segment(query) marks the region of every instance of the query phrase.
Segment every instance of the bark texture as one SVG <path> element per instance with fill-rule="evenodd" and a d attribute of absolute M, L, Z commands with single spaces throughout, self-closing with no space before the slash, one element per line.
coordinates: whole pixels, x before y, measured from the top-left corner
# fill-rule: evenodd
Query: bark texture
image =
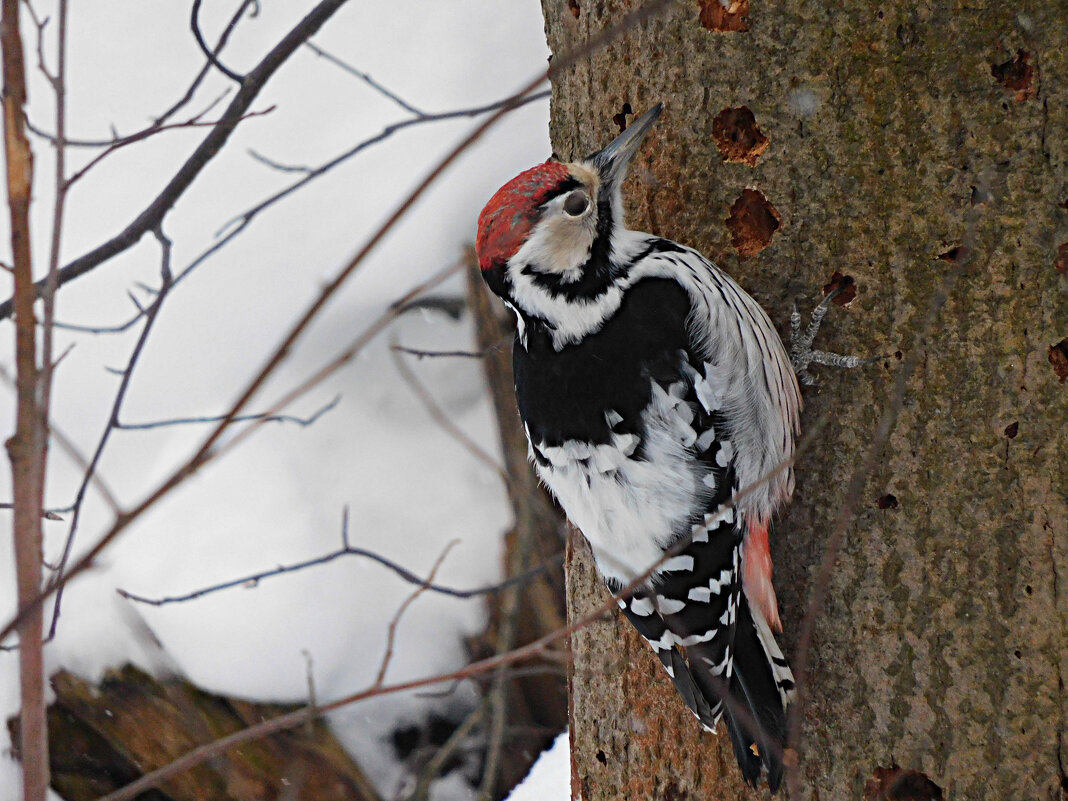
<path fill-rule="evenodd" d="M 853 467 L 859 463 L 884 408 L 901 354 L 921 357 L 888 447 L 868 482 L 835 569 L 813 642 L 811 693 L 803 725 L 803 799 L 860 799 L 866 782 L 894 762 L 927 775 L 952 799 L 1053 799 L 1067 797 L 1068 547 L 1068 388 L 1056 370 L 1068 331 L 1067 241 L 1068 3 L 1031 0 L 1016 3 L 810 2 L 803 0 L 723 4 L 711 1 L 677 5 L 558 78 L 553 88 L 552 141 L 563 160 L 582 156 L 606 144 L 630 118 L 660 100 L 668 106 L 632 169 L 627 192 L 630 225 L 698 247 L 739 279 L 785 329 L 792 299 L 811 307 L 835 269 L 856 277 L 859 294 L 846 310 L 834 309 L 818 344 L 842 352 L 889 355 L 884 363 L 848 373 L 819 368 L 823 385 L 805 391 L 804 425 L 831 416 L 818 448 L 800 458 L 794 504 L 776 523 L 772 542 L 788 657 L 793 652 L 815 569 Z M 572 713 L 573 793 L 587 800 L 743 798 L 728 739 L 701 734 L 647 649 L 619 618 L 573 636 Z M 623 15 L 631 6 L 618 0 L 542 0 L 552 52 L 565 53 Z M 579 615 L 605 598 L 582 543 L 569 557 L 569 614 Z M 920 338 L 931 297 L 962 262 L 964 266 L 928 340 Z"/>

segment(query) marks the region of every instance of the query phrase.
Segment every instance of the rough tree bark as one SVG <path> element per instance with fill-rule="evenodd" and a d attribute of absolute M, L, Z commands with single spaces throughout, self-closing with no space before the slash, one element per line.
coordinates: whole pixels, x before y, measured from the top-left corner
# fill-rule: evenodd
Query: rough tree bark
<path fill-rule="evenodd" d="M 851 472 L 860 461 L 881 416 L 902 356 L 919 356 L 894 433 L 865 489 L 836 564 L 813 642 L 811 693 L 803 723 L 802 798 L 859 799 L 877 768 L 898 764 L 924 772 L 952 799 L 1051 799 L 1068 796 L 1065 674 L 1068 669 L 1068 430 L 1064 423 L 1068 406 L 1068 188 L 1065 174 L 1068 122 L 1068 6 L 1064 2 L 938 3 L 702 0 L 652 20 L 558 79 L 553 88 L 552 135 L 555 152 L 565 159 L 585 155 L 612 139 L 623 121 L 661 100 L 668 106 L 634 166 L 627 192 L 631 225 L 699 247 L 740 280 L 784 327 L 793 297 L 811 306 L 835 269 L 855 276 L 860 294 L 847 310 L 834 309 L 821 344 L 843 352 L 891 355 L 884 363 L 846 374 L 822 370 L 822 388 L 805 391 L 804 424 L 831 417 L 817 448 L 802 455 L 793 505 L 776 523 L 773 544 L 788 655 L 793 654 L 813 577 Z M 572 690 L 573 794 L 597 800 L 743 798 L 727 739 L 702 734 L 645 647 L 618 617 L 574 636 Z M 629 10 L 622 0 L 542 0 L 552 52 L 566 52 Z M 581 543 L 569 559 L 569 613 L 578 615 L 606 598 Z M 930 299 L 960 270 L 930 337 L 921 338 Z"/>

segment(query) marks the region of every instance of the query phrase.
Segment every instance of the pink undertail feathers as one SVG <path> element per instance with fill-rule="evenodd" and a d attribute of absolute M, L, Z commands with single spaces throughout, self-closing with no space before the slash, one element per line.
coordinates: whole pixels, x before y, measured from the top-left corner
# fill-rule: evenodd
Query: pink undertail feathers
<path fill-rule="evenodd" d="M 743 586 L 751 605 L 755 606 L 763 615 L 765 620 L 773 631 L 782 632 L 782 626 L 779 615 L 777 600 L 772 580 L 773 566 L 770 553 L 768 525 L 766 521 L 755 520 L 750 523 L 743 545 Z"/>

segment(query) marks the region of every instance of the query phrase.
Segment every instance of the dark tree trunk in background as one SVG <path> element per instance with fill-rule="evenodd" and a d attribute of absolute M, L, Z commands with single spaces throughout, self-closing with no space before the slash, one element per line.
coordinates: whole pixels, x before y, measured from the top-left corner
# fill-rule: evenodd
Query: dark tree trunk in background
<path fill-rule="evenodd" d="M 811 698 L 803 722 L 803 798 L 861 799 L 867 779 L 893 762 L 928 774 L 951 799 L 1056 799 L 1065 792 L 1068 643 L 1068 332 L 1068 189 L 1065 172 L 1068 119 L 1068 7 L 1064 2 L 972 3 L 735 1 L 733 15 L 716 0 L 676 6 L 558 78 L 553 88 L 552 135 L 555 152 L 566 160 L 597 150 L 620 131 L 619 122 L 661 100 L 667 108 L 634 165 L 627 192 L 631 225 L 696 246 L 739 279 L 785 329 L 792 298 L 810 307 L 835 269 L 854 276 L 860 293 L 847 310 L 833 309 L 819 345 L 844 352 L 900 355 L 850 373 L 820 368 L 822 387 L 805 391 L 804 425 L 831 418 L 818 447 L 801 455 L 793 505 L 774 525 L 773 546 L 788 656 L 793 653 L 815 572 L 850 478 L 884 413 L 901 358 L 918 357 L 893 434 L 865 488 L 835 568 L 813 640 Z M 741 789 L 728 739 L 701 733 L 644 645 L 618 617 L 573 637 L 572 715 L 573 791 L 586 800 L 749 798 Z M 629 10 L 619 0 L 542 0 L 550 46 L 555 54 L 570 51 Z M 569 558 L 569 612 L 575 617 L 606 599 L 583 544 Z M 960 271 L 928 340 L 921 338 L 930 303 L 953 271 Z"/>

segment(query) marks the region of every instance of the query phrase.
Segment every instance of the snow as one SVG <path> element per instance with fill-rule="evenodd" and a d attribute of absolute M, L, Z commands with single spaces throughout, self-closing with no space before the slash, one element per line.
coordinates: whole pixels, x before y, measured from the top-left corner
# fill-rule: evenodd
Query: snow
<path fill-rule="evenodd" d="M 566 731 L 557 736 L 551 747 L 542 754 L 532 767 L 525 779 L 508 796 L 507 801 L 568 801 L 572 798 L 570 783 L 571 772 L 570 767 L 569 735 Z"/>
<path fill-rule="evenodd" d="M 425 576 L 449 543 L 456 540 L 437 573 L 438 582 L 466 588 L 498 579 L 501 535 L 511 520 L 500 476 L 435 424 L 395 368 L 390 341 L 425 349 L 473 349 L 471 322 L 428 309 L 406 313 L 352 362 L 286 411 L 304 417 L 341 398 L 311 427 L 275 422 L 205 468 L 136 523 L 96 565 L 68 588 L 57 638 L 45 651 L 49 671 L 65 668 L 92 679 L 127 660 L 158 674 L 181 674 L 208 690 L 266 701 L 307 700 L 309 659 L 319 702 L 348 695 L 373 683 L 385 650 L 388 623 L 413 588 L 382 567 L 354 557 L 171 606 L 149 607 L 121 599 L 115 588 L 154 597 L 177 594 L 337 549 L 346 506 L 350 540 Z M 375 146 L 258 216 L 249 228 L 176 287 L 163 309 L 130 387 L 121 419 L 130 423 L 224 412 L 306 306 L 417 182 L 475 123 L 465 119 L 416 126 Z M 349 3 L 312 40 L 428 112 L 478 105 L 507 96 L 545 66 L 547 54 L 538 5 L 476 0 L 436 5 L 407 0 L 375 7 Z M 252 160 L 249 149 L 285 164 L 317 165 L 408 114 L 353 77 L 304 48 L 279 71 L 252 108 L 272 112 L 245 122 L 165 220 L 177 272 L 210 247 L 223 223 L 296 179 Z M 548 155 L 548 102 L 543 100 L 512 113 L 448 170 L 333 301 L 251 407 L 264 408 L 343 349 L 397 297 L 456 258 L 472 239 L 478 210 L 499 184 Z M 188 31 L 188 3 L 135 3 L 95 0 L 90 13 L 71 3 L 69 134 L 93 139 L 136 130 L 180 96 L 203 60 Z M 70 196 L 62 253 L 65 262 L 116 234 L 144 207 L 205 134 L 198 129 L 167 133 L 117 152 L 75 186 Z M 86 454 L 97 446 L 119 379 L 104 368 L 124 366 L 140 327 L 121 335 L 58 334 L 57 351 L 74 346 L 56 373 L 54 423 Z M 454 670 L 466 661 L 463 640 L 485 624 L 482 603 L 422 594 L 400 623 L 387 683 Z M 453 713 L 475 702 L 472 688 L 462 685 L 446 699 L 394 694 L 342 710 L 330 718 L 338 735 L 382 789 L 391 793 L 404 775 L 386 736 L 400 722 L 419 722 L 432 709 Z M 193 451 L 208 429 L 197 425 L 113 433 L 99 472 L 126 508 L 140 500 Z M 134 312 L 125 292 L 158 283 L 159 247 L 150 237 L 61 292 L 56 316 L 64 322 L 110 326 Z M 495 426 L 477 360 L 403 357 L 452 421 L 489 452 L 497 456 Z M 261 3 L 259 15 L 240 24 L 222 58 L 234 70 L 248 70 L 314 2 Z M 45 263 L 51 213 L 51 152 L 38 138 L 33 214 L 35 259 Z M 76 464 L 53 447 L 47 496 L 49 507 L 67 507 L 82 475 Z M 75 551 L 82 554 L 108 527 L 113 515 L 90 487 Z M 18 711 L 17 655 L 0 652 L 0 717 Z M 49 90 L 36 73 L 30 80 L 30 119 L 47 130 L 53 127 Z M 0 550 L 0 619 L 14 610 L 13 567 L 8 547 Z M 236 5 L 207 3 L 200 22 L 213 41 Z M 0 754 L 0 801 L 16 799 L 18 766 Z M 198 111 L 234 84 L 214 73 L 189 109 Z M 433 798 L 444 801 L 471 797 L 455 774 L 435 784 Z M 46 524 L 46 556 L 57 558 L 71 519 Z M 0 363 L 11 370 L 12 326 L 0 325 Z M 5 439 L 13 429 L 13 399 L 0 392 Z M 463 283 L 455 278 L 432 293 L 437 297 L 462 295 Z M 96 151 L 70 150 L 74 170 Z M 2 461 L 0 485 L 10 486 L 7 462 Z M 0 752 L 7 753 L 6 727 L 0 727 Z M 6 274 L 0 274 L 0 292 L 11 292 Z M 43 0 L 37 13 L 55 14 Z"/>

